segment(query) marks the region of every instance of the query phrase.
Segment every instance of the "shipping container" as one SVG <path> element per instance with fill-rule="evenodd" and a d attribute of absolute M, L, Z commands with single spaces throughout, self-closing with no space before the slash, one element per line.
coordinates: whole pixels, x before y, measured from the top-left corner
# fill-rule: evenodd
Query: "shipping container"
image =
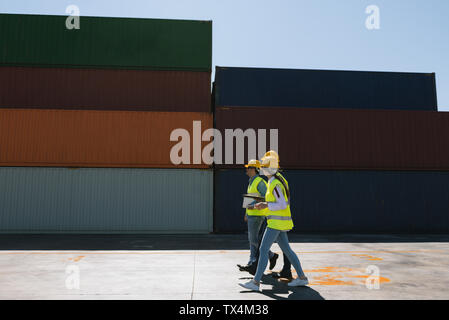
<path fill-rule="evenodd" d="M 216 94 L 215 94 L 216 106 L 296 107 L 313 108 L 385 109 L 418 110 L 437 110 L 437 102 L 435 78 L 435 73 L 375 72 L 292 69 L 241 68 L 217 67 L 215 75 Z"/>
<path fill-rule="evenodd" d="M 96 17 L 79 16 L 79 29 L 71 28 L 75 24 L 74 17 L 63 16 L 45 15 L 0 14 L 0 65 L 16 66 L 67 67 L 164 70 L 211 71 L 212 53 L 212 21 L 205 21 Z"/>
<path fill-rule="evenodd" d="M 208 233 L 212 231 L 212 191 L 213 187 L 211 170 L 192 169 L 166 169 L 82 168 L 83 169 L 18 167 L 12 168 L 0 167 L 0 233 L 159 233 Z"/>
<path fill-rule="evenodd" d="M 277 141 L 281 167 L 291 169 L 344 169 L 383 170 L 431 170 L 444 171 L 449 170 L 449 112 L 390 110 L 321 109 L 307 108 L 256 108 L 245 107 L 241 108 L 217 108 L 215 115 L 216 126 L 226 141 L 226 129 L 241 129 L 253 134 L 253 138 L 247 139 L 243 149 L 236 150 L 237 139 L 229 140 L 233 145 L 233 164 L 226 165 L 226 156 L 231 157 L 223 146 L 222 167 L 239 167 L 248 160 L 248 144 L 255 145 L 265 139 L 257 139 L 258 132 L 266 131 L 266 149 L 258 149 L 259 158 L 266 150 L 273 149 L 272 142 L 276 143 L 276 139 L 270 139 L 270 129 L 277 130 Z M 244 161 L 238 161 L 235 155 L 237 151 L 244 156 Z"/>
<path fill-rule="evenodd" d="M 208 113 L 168 112 L 98 111 L 92 110 L 0 109 L 0 166 L 28 166 L 37 167 L 41 166 L 60 167 L 128 167 L 173 168 L 179 167 L 188 168 L 208 168 L 206 164 L 197 161 L 194 147 L 200 147 L 209 142 L 201 142 L 201 134 L 193 131 L 194 121 L 198 121 L 198 129 L 203 131 L 212 127 L 212 115 Z M 178 153 L 186 158 L 184 163 L 178 165 L 172 159 L 171 153 L 175 154 L 173 147 L 179 146 L 184 145 L 183 152 Z M 185 136 L 181 139 L 176 134 L 176 129 Z M 174 137 L 171 142 L 172 132 Z"/>
<path fill-rule="evenodd" d="M 210 91 L 210 72 L 160 71 L 93 69 L 50 68 L 7 67 L 0 67 L 0 107 L 45 108 L 78 109 L 135 110 L 211 112 Z"/>
<path fill-rule="evenodd" d="M 291 193 L 291 209 L 294 226 L 293 233 L 441 233 L 449 233 L 449 172 L 363 171 L 288 170 L 282 173 L 288 181 Z M 247 192 L 248 179 L 243 169 L 224 169 L 215 171 L 215 207 L 214 230 L 219 233 L 242 233 L 247 230 L 242 207 L 242 194 Z"/>

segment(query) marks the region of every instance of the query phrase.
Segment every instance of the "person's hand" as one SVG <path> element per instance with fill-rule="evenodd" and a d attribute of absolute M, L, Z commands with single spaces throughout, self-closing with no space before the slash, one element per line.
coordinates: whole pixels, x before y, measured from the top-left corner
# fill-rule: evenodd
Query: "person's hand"
<path fill-rule="evenodd" d="M 245 213 L 244 220 L 246 223 L 248 221 L 247 216 Z"/>
<path fill-rule="evenodd" d="M 268 208 L 268 204 L 265 202 L 262 202 L 255 204 L 255 208 L 256 210 L 260 210 Z"/>

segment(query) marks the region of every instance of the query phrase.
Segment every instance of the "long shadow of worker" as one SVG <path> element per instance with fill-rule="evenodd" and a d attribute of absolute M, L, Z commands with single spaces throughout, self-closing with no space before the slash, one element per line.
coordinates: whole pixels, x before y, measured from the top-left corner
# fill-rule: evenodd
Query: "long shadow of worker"
<path fill-rule="evenodd" d="M 276 279 L 269 275 L 263 275 L 261 283 L 263 285 L 270 285 L 273 287 L 270 289 L 264 289 L 259 293 L 276 300 L 326 300 L 317 291 L 309 287 L 289 287 L 286 282 L 283 282 Z M 254 291 L 242 290 L 241 293 L 249 293 Z M 279 296 L 280 294 L 290 294 L 286 297 Z M 251 278 L 240 278 L 243 279 L 253 279 Z"/>

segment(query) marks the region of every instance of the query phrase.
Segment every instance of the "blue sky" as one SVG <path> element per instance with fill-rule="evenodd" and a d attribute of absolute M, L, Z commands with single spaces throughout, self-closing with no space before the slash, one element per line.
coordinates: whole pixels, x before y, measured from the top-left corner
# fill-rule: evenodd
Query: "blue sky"
<path fill-rule="evenodd" d="M 232 66 L 294 68 L 345 70 L 424 72 L 435 72 L 437 77 L 437 88 L 439 111 L 449 111 L 449 0 L 285 0 L 272 1 L 262 0 L 105 0 L 3 0 L 0 4 L 0 12 L 5 13 L 65 14 L 66 6 L 73 4 L 79 6 L 81 15 L 98 16 L 187 19 L 213 20 L 213 65 Z M 368 5 L 377 5 L 380 10 L 380 30 L 368 30 L 365 26 L 366 15 L 365 10 Z"/>

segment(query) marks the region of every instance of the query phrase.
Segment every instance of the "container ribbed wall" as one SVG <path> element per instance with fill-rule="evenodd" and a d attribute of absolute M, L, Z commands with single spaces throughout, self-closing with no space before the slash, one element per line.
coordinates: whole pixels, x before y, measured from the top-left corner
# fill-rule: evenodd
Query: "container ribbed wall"
<path fill-rule="evenodd" d="M 207 112 L 211 112 L 210 91 L 210 72 L 166 71 L 135 70 L 90 69 L 56 68 L 0 67 L 0 107 L 74 109 L 130 110 Z"/>
<path fill-rule="evenodd" d="M 63 110 L 0 109 L 0 166 L 108 167 L 193 168 L 208 168 L 207 164 L 195 164 L 193 152 L 193 121 L 200 121 L 202 130 L 212 127 L 212 114 L 208 113 L 176 112 L 144 112 L 122 111 Z M 171 132 L 176 129 L 184 129 L 189 134 L 190 142 L 190 164 L 177 165 L 173 163 L 170 154 L 177 141 L 170 141 Z"/>
<path fill-rule="evenodd" d="M 101 233 L 116 232 L 127 233 L 208 233 L 212 231 L 212 170 L 170 169 L 127 169 L 117 168 L 113 169 L 85 168 L 81 169 L 4 167 L 0 169 L 0 232 L 7 233 L 84 232 Z"/>
<path fill-rule="evenodd" d="M 449 172 L 412 172 L 378 171 L 340 171 L 286 170 L 283 174 L 288 181 L 291 193 L 291 210 L 295 227 L 292 232 L 339 233 L 449 233 Z M 216 170 L 215 175 L 215 216 L 214 231 L 221 233 L 241 233 L 248 229 L 243 219 L 245 210 L 241 208 L 242 202 L 242 194 L 246 192 L 248 180 L 244 170 L 230 169 L 232 170 Z"/>
<path fill-rule="evenodd" d="M 65 26 L 68 16 L 9 14 L 0 14 L 0 65 L 16 66 L 65 67 L 162 70 L 211 71 L 212 55 L 212 21 L 199 21 L 152 19 L 95 17 L 80 16 L 80 29 L 69 29 Z"/>
<path fill-rule="evenodd" d="M 296 108 L 257 108 L 253 107 L 227 108 L 216 108 L 215 118 L 216 126 L 222 133 L 224 138 L 226 129 L 266 129 L 268 141 L 269 129 L 278 129 L 278 146 L 281 167 L 291 169 L 327 169 L 404 170 L 449 170 L 449 112 L 390 110 L 363 110 Z M 244 145 L 245 162 L 248 161 L 248 145 Z M 236 164 L 237 158 L 233 164 L 226 167 L 242 167 Z M 267 148 L 262 154 L 270 148 L 267 140 Z M 234 140 L 234 150 L 236 145 Z"/>
<path fill-rule="evenodd" d="M 308 108 L 383 109 L 418 110 L 437 111 L 437 102 L 435 78 L 435 73 L 368 72 L 364 71 L 344 71 L 322 70 L 246 68 L 217 67 L 215 77 L 215 106 L 299 107 Z"/>

